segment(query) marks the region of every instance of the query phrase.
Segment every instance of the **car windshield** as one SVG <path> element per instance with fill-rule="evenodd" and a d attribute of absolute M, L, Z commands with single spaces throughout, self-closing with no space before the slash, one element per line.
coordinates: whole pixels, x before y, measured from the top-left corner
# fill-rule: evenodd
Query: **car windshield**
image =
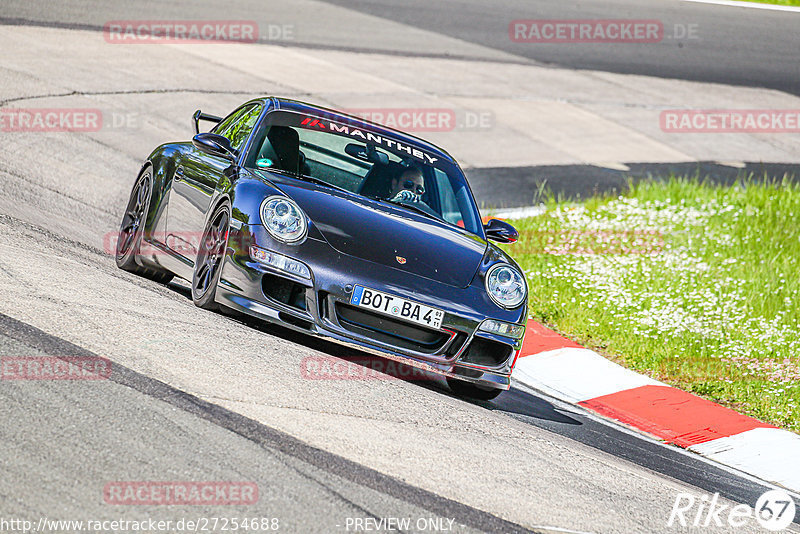
<path fill-rule="evenodd" d="M 245 162 L 247 167 L 308 177 L 314 180 L 367 197 L 403 206 L 408 209 L 466 229 L 481 236 L 481 223 L 478 212 L 462 172 L 456 165 L 417 146 L 371 130 L 363 123 L 337 120 L 285 111 L 276 111 L 269 114 L 256 137 Z"/>

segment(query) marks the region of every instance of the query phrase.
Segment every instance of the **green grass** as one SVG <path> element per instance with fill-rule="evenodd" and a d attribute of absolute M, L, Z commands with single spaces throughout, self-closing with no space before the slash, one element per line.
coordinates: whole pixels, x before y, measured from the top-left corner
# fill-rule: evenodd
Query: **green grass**
<path fill-rule="evenodd" d="M 760 3 L 777 5 L 786 6 L 800 6 L 800 0 L 736 0 L 738 1 L 742 1 L 745 3 Z"/>
<path fill-rule="evenodd" d="M 530 316 L 628 367 L 763 420 L 800 432 L 800 186 L 786 180 L 759 184 L 749 181 L 730 187 L 714 186 L 696 179 L 674 178 L 664 181 L 646 181 L 633 186 L 621 197 L 592 198 L 582 203 L 549 202 L 542 216 L 512 222 L 520 229 L 521 241 L 506 248 L 526 271 L 530 288 Z"/>

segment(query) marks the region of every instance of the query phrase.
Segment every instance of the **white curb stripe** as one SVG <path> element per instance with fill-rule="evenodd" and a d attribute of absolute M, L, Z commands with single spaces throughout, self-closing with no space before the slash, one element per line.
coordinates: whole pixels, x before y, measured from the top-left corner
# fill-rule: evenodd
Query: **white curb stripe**
<path fill-rule="evenodd" d="M 546 207 L 543 205 L 539 205 L 535 206 L 531 206 L 516 208 L 511 208 L 494 211 L 489 211 L 490 215 L 497 218 L 510 219 L 518 219 L 538 216 L 546 212 Z"/>
<path fill-rule="evenodd" d="M 718 439 L 690 447 L 689 450 L 767 481 L 779 484 L 794 491 L 800 491 L 800 435 L 782 429 L 766 428 L 757 428 L 739 434 Z"/>
<path fill-rule="evenodd" d="M 575 404 L 647 385 L 670 386 L 617 365 L 591 350 L 583 348 L 563 347 L 535 354 L 522 354 L 517 361 L 512 376 L 515 380 L 562 402 Z M 751 476 L 766 482 L 779 485 L 791 491 L 800 493 L 800 435 L 782 429 L 761 427 L 691 446 L 687 450 L 729 468 L 736 470 L 744 477 Z M 544 339 L 551 341 L 547 333 L 538 333 Z"/>
<path fill-rule="evenodd" d="M 610 361 L 591 350 L 580 348 L 562 348 L 518 359 L 512 376 L 526 385 L 568 402 L 576 403 L 629 389 L 650 385 L 666 385 L 660 382 L 622 367 Z"/>

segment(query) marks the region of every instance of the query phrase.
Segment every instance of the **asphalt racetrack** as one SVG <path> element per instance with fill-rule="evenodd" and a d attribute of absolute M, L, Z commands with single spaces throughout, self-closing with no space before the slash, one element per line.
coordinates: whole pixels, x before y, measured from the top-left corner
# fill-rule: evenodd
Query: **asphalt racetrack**
<path fill-rule="evenodd" d="M 664 18 L 665 24 L 697 22 L 704 31 L 703 47 L 687 61 L 680 48 L 528 49 L 507 41 L 510 18 L 576 18 L 577 2 L 540 2 L 534 14 L 521 2 L 463 3 L 301 1 L 290 4 L 273 2 L 82 2 L 67 0 L 59 3 L 7 1 L 0 5 L 0 108 L 92 108 L 102 111 L 103 127 L 91 132 L 3 132 L 0 143 L 0 356 L 97 356 L 113 362 L 109 381 L 0 381 L 0 520 L 118 520 L 172 520 L 170 531 L 181 531 L 178 521 L 242 517 L 276 520 L 279 532 L 392 531 L 386 521 L 409 519 L 406 531 L 651 533 L 687 531 L 668 522 L 678 494 L 719 495 L 724 503 L 753 505 L 768 485 L 637 434 L 519 385 L 491 402 L 470 402 L 453 396 L 443 383 L 389 377 L 378 380 L 308 380 L 300 371 L 308 357 L 350 358 L 364 356 L 326 341 L 194 307 L 186 283 L 157 284 L 117 269 L 108 249 L 142 160 L 156 145 L 192 135 L 191 114 L 198 108 L 223 115 L 252 96 L 273 94 L 340 107 L 435 105 L 443 95 L 458 95 L 462 104 L 491 97 L 499 80 L 485 72 L 542 67 L 574 77 L 587 68 L 613 76 L 642 75 L 794 94 L 799 91 L 796 53 L 776 54 L 797 49 L 796 23 L 770 12 L 754 13 L 745 24 L 719 8 L 675 2 L 580 2 L 582 18 Z M 253 44 L 115 45 L 104 40 L 102 28 L 108 20 L 255 19 L 276 37 Z M 247 481 L 259 489 L 255 505 L 109 505 L 103 488 L 116 481 Z M 497 127 L 503 140 L 467 164 L 469 173 L 486 178 L 488 168 L 530 168 L 510 147 L 517 134 Z M 477 154 L 484 131 L 463 128 L 435 139 L 455 154 Z M 475 190 L 483 205 L 503 205 L 494 194 L 512 197 L 518 185 L 493 188 L 485 181 Z M 569 183 L 572 193 L 590 195 L 594 176 Z M 453 78 L 466 71 L 483 79 L 465 91 Z M 733 37 L 753 26 L 760 28 L 747 43 Z M 671 166 L 667 148 L 652 163 Z M 589 157 L 572 169 L 598 168 Z M 755 523 L 735 532 L 760 532 Z"/>

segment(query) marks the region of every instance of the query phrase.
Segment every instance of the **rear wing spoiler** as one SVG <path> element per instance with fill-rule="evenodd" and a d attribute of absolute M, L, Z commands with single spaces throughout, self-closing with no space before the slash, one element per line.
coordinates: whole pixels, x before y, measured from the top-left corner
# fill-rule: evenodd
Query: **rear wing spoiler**
<path fill-rule="evenodd" d="M 219 123 L 223 118 L 217 116 L 205 113 L 198 109 L 194 112 L 193 117 L 195 128 L 195 133 L 199 135 L 199 123 L 201 120 L 215 123 Z"/>

